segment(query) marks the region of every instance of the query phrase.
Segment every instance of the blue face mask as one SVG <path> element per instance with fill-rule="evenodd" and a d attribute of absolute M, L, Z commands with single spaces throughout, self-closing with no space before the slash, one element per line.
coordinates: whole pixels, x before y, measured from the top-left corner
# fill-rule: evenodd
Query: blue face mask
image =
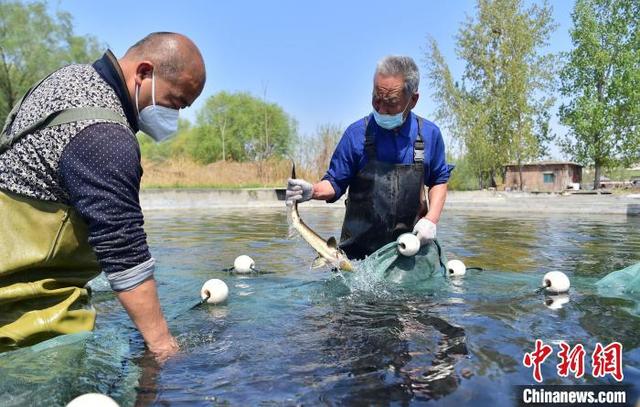
<path fill-rule="evenodd" d="M 373 111 L 373 115 L 376 122 L 379 126 L 385 129 L 390 130 L 398 127 L 402 125 L 405 119 L 404 116 L 404 112 L 411 102 L 410 99 L 405 108 L 400 113 L 393 115 L 380 114 L 374 107 Z"/>
<path fill-rule="evenodd" d="M 165 141 L 175 134 L 178 128 L 179 110 L 157 105 L 155 99 L 155 79 L 154 72 L 152 72 L 152 105 L 145 107 L 141 112 L 138 107 L 138 102 L 140 90 L 140 86 L 136 84 L 135 100 L 138 113 L 138 122 L 140 130 L 152 137 L 157 142 Z"/>

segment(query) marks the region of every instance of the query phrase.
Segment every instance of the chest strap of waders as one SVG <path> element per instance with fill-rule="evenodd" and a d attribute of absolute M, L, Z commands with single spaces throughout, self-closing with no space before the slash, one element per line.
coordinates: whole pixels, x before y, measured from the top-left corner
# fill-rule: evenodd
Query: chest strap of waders
<path fill-rule="evenodd" d="M 418 134 L 415 142 L 413 151 L 414 157 L 414 163 L 420 163 L 424 162 L 424 143 L 422 134 L 423 120 L 422 118 L 416 115 L 418 126 Z M 377 159 L 375 143 L 375 138 L 372 131 L 369 128 L 368 116 L 364 118 L 365 130 L 365 142 L 364 149 L 368 160 Z"/>
<path fill-rule="evenodd" d="M 418 124 L 418 132 L 416 140 L 414 144 L 414 163 L 420 163 L 424 162 L 424 144 L 422 132 L 423 132 L 423 119 L 416 115 L 417 120 Z"/>
<path fill-rule="evenodd" d="M 0 134 L 0 154 L 4 153 L 23 137 L 36 131 L 63 124 L 87 120 L 102 120 L 115 122 L 129 127 L 127 120 L 115 111 L 107 108 L 95 107 L 80 107 L 63 109 L 42 117 L 32 124 L 12 135 L 9 135 L 9 131 L 25 99 L 44 81 L 51 75 L 49 75 L 41 80 L 28 90 L 25 94 L 15 105 L 8 116 Z"/>

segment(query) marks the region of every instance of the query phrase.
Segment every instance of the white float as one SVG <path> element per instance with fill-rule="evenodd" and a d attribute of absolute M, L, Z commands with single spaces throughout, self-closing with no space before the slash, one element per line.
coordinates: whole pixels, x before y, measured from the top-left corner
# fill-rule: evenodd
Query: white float
<path fill-rule="evenodd" d="M 246 255 L 242 255 L 237 257 L 234 261 L 234 271 L 238 273 L 249 273 L 253 272 L 255 267 L 255 263 L 253 259 Z"/>
<path fill-rule="evenodd" d="M 452 276 L 456 277 L 463 276 L 466 274 L 466 267 L 464 263 L 460 260 L 455 259 L 453 260 L 449 260 L 447 263 L 447 270 L 449 275 Z"/>
<path fill-rule="evenodd" d="M 550 295 L 546 296 L 544 302 L 545 306 L 553 310 L 557 310 L 562 308 L 566 304 L 571 300 L 568 294 L 564 293 L 565 294 Z"/>
<path fill-rule="evenodd" d="M 119 405 L 111 398 L 109 396 L 97 393 L 88 393 L 77 397 L 68 403 L 66 407 L 119 407 Z"/>
<path fill-rule="evenodd" d="M 225 282 L 219 279 L 210 279 L 203 284 L 201 291 L 201 296 L 202 300 L 206 299 L 207 303 L 218 304 L 224 302 L 228 297 L 229 289 Z"/>
<path fill-rule="evenodd" d="M 411 233 L 404 233 L 398 237 L 396 242 L 398 250 L 402 255 L 409 257 L 413 256 L 419 251 L 421 246 L 420 241 L 417 236 Z"/>
<path fill-rule="evenodd" d="M 570 281 L 568 277 L 563 273 L 559 271 L 553 271 L 545 274 L 543 278 L 542 285 L 547 293 L 564 293 L 569 291 L 570 285 Z"/>

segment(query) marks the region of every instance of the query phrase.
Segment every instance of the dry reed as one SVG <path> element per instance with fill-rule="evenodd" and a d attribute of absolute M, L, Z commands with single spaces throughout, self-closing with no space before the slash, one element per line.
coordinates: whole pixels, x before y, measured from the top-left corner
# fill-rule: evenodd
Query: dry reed
<path fill-rule="evenodd" d="M 156 161 L 144 159 L 142 163 L 144 171 L 142 179 L 142 188 L 225 188 L 286 187 L 286 183 L 291 174 L 291 161 L 282 159 L 275 159 L 259 162 L 243 162 L 221 161 L 206 165 L 199 164 L 191 160 L 180 158 L 173 158 L 163 161 Z M 303 165 L 297 165 L 296 169 L 298 177 L 306 179 L 313 182 L 318 180 L 321 175 L 317 171 L 309 170 Z"/>

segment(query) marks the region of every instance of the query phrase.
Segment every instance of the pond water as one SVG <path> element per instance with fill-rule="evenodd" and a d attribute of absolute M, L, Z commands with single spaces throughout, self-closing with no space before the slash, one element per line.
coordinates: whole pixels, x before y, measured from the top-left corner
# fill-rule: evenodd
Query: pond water
<path fill-rule="evenodd" d="M 249 209 L 245 210 L 161 211 L 146 213 L 146 228 L 156 263 L 162 305 L 183 351 L 159 367 L 145 351 L 140 337 L 104 281 L 96 282 L 93 302 L 99 314 L 95 332 L 0 355 L 0 394 L 3 405 L 62 405 L 83 392 L 107 393 L 122 405 L 312 405 L 357 404 L 366 405 L 413 404 L 496 406 L 514 405 L 514 385 L 533 384 L 532 369 L 522 365 L 524 353 L 533 351 L 536 338 L 554 347 L 554 354 L 541 366 L 545 384 L 614 384 L 613 377 L 593 378 L 589 357 L 597 343 L 620 342 L 623 346 L 624 384 L 629 384 L 634 398 L 640 390 L 640 320 L 637 303 L 630 299 L 599 296 L 593 283 L 608 273 L 640 261 L 640 219 L 623 217 L 571 216 L 524 214 L 517 216 L 482 216 L 447 212 L 438 226 L 439 241 L 449 258 L 460 258 L 469 266 L 483 267 L 485 271 L 469 271 L 463 279 L 449 281 L 438 275 L 402 283 L 379 281 L 365 284 L 375 274 L 342 275 L 310 267 L 315 253 L 302 239 L 287 239 L 288 226 L 284 209 Z M 582 379 L 559 377 L 556 371 L 558 341 L 585 345 L 587 371 Z M 548 306 L 549 299 L 535 292 L 544 272 L 563 270 L 573 281 L 569 302 L 558 308 Z M 344 211 L 334 208 L 303 208 L 300 215 L 322 236 L 338 235 Z M 198 302 L 201 284 L 209 278 L 222 278 L 231 289 L 227 304 L 189 309 Z M 243 276 L 223 272 L 239 254 L 249 254 L 267 274 Z"/>

